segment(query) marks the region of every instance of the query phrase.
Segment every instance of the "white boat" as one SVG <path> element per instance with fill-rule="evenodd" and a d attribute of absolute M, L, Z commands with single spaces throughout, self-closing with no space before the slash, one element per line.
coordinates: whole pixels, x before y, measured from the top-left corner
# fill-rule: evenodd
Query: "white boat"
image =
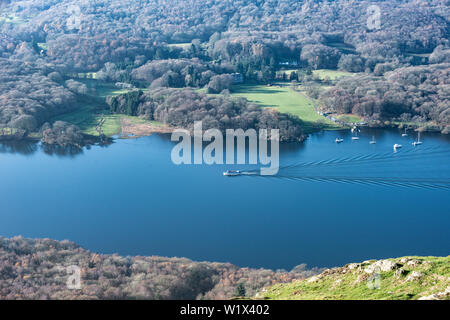
<path fill-rule="evenodd" d="M 341 143 L 345 140 L 344 139 L 340 138 L 336 138 L 335 142 L 337 143 Z"/>
<path fill-rule="evenodd" d="M 239 176 L 243 173 L 241 171 L 237 170 L 228 170 L 222 173 L 224 174 L 222 175 L 227 176 Z"/>
<path fill-rule="evenodd" d="M 415 140 L 412 144 L 414 146 L 421 145 L 422 143 L 420 140 L 420 131 L 418 134 L 418 138 L 416 142 Z"/>
<path fill-rule="evenodd" d="M 360 138 L 358 136 L 359 129 L 355 126 L 352 128 L 352 133 L 356 133 L 354 134 L 356 135 L 352 136 L 352 140 L 359 140 Z"/>
<path fill-rule="evenodd" d="M 376 144 L 376 141 L 374 136 L 373 136 L 371 141 L 368 143 L 372 144 Z"/>
<path fill-rule="evenodd" d="M 409 135 L 406 133 L 407 129 L 406 127 L 405 130 L 403 134 L 402 133 L 402 137 L 406 137 Z"/>
<path fill-rule="evenodd" d="M 402 145 L 400 144 L 394 144 L 393 148 L 396 149 L 402 148 Z"/>

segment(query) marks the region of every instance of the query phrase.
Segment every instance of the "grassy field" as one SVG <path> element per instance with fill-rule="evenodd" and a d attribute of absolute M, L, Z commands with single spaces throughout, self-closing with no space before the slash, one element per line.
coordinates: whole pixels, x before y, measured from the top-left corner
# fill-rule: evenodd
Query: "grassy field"
<path fill-rule="evenodd" d="M 27 22 L 27 21 L 17 16 L 14 16 L 10 15 L 8 16 L 1 16 L 0 19 L 0 23 L 2 22 L 14 24 L 23 24 Z"/>
<path fill-rule="evenodd" d="M 175 43 L 173 44 L 168 44 L 169 47 L 173 47 L 180 48 L 185 50 L 189 48 L 192 44 L 193 43 Z"/>
<path fill-rule="evenodd" d="M 49 48 L 47 43 L 43 42 L 44 43 L 37 43 L 37 46 L 42 50 L 48 50 L 48 48 Z"/>
<path fill-rule="evenodd" d="M 406 300 L 417 299 L 434 295 L 443 299 L 450 299 L 450 256 L 448 257 L 410 257 L 389 259 L 393 264 L 392 268 L 380 269 L 374 273 L 367 272 L 369 266 L 374 266 L 375 260 L 361 263 L 348 265 L 344 267 L 329 269 L 320 275 L 286 284 L 278 284 L 258 294 L 255 298 L 262 299 L 303 300 L 329 299 L 336 300 L 363 300 L 367 299 Z"/>
<path fill-rule="evenodd" d="M 322 127 L 330 128 L 335 127 L 334 123 L 321 116 L 316 112 L 313 101 L 304 95 L 289 88 L 291 87 L 274 85 L 275 86 L 253 85 L 244 84 L 242 85 L 234 86 L 231 95 L 234 96 L 245 97 L 250 101 L 268 108 L 274 108 L 283 113 L 289 113 L 298 117 L 306 123 L 306 130 L 313 130 Z"/>
<path fill-rule="evenodd" d="M 328 77 L 331 80 L 335 80 L 344 77 L 353 76 L 357 74 L 353 73 L 335 70 L 325 69 L 318 69 L 320 70 L 315 70 L 313 71 L 313 75 L 322 80 L 323 80 Z"/>
<path fill-rule="evenodd" d="M 346 114 L 348 115 L 339 115 L 335 117 L 341 121 L 348 123 L 358 123 L 364 120 L 358 116 L 350 114 Z"/>
<path fill-rule="evenodd" d="M 291 73 L 299 71 L 299 69 L 288 69 L 284 70 L 280 70 L 275 73 L 278 75 L 278 76 L 283 74 L 283 73 L 287 75 L 285 76 L 290 76 L 291 74 Z"/>
<path fill-rule="evenodd" d="M 86 73 L 73 73 L 66 75 L 69 77 L 79 80 L 90 79 L 94 79 L 94 80 L 98 79 L 97 74 L 96 72 L 88 72 Z"/>
<path fill-rule="evenodd" d="M 17 131 L 17 129 L 15 128 L 5 127 L 0 129 L 0 133 L 4 132 L 2 133 L 6 135 L 11 135 L 16 133 Z"/>
<path fill-rule="evenodd" d="M 84 133 L 96 136 L 100 135 L 96 130 L 96 125 L 100 122 L 102 113 L 105 120 L 102 129 L 104 134 L 109 137 L 120 134 L 122 130 L 122 120 L 126 119 L 129 124 L 142 124 L 146 123 L 154 125 L 158 125 L 159 123 L 152 121 L 148 121 L 139 117 L 120 114 L 112 114 L 105 107 L 103 104 L 95 103 L 95 101 L 86 101 L 81 108 L 76 111 L 55 117 L 51 122 L 58 121 L 64 121 L 78 126 Z"/>
<path fill-rule="evenodd" d="M 58 121 L 64 121 L 79 126 L 82 131 L 87 134 L 98 136 L 98 132 L 96 131 L 96 127 L 100 120 L 103 113 L 105 121 L 102 127 L 103 133 L 107 136 L 112 136 L 120 134 L 122 128 L 121 119 L 126 118 L 131 124 L 140 124 L 147 121 L 138 117 L 115 114 L 111 114 L 108 107 L 105 102 L 105 98 L 108 96 L 113 96 L 129 92 L 131 89 L 120 89 L 114 86 L 114 84 L 101 82 L 94 80 L 79 80 L 91 88 L 95 85 L 96 96 L 89 96 L 79 102 L 82 106 L 75 111 L 54 117 L 50 122 Z M 146 91 L 146 89 L 142 89 L 141 90 Z"/>

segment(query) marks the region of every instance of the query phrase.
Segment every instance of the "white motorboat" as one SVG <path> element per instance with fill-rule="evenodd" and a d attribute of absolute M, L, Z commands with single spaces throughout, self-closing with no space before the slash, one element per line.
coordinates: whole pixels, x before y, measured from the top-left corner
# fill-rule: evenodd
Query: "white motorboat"
<path fill-rule="evenodd" d="M 222 175 L 227 176 L 239 176 L 243 173 L 241 171 L 237 170 L 228 170 L 222 173 L 224 174 Z"/>

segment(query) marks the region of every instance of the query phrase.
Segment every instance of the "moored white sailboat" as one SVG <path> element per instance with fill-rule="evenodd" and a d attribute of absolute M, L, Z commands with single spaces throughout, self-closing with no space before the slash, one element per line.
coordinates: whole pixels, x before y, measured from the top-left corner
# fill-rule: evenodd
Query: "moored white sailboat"
<path fill-rule="evenodd" d="M 421 145 L 422 143 L 420 140 L 421 133 L 419 130 L 418 134 L 418 138 L 416 142 L 415 140 L 412 144 L 413 144 L 413 146 Z"/>

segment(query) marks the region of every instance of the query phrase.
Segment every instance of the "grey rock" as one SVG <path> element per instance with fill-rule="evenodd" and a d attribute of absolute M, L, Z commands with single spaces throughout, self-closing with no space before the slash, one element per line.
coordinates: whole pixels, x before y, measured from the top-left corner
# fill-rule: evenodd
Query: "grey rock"
<path fill-rule="evenodd" d="M 406 281 L 416 281 L 421 279 L 424 275 L 423 273 L 417 271 L 413 271 L 407 278 Z"/>
<path fill-rule="evenodd" d="M 406 270 L 405 270 L 401 268 L 400 268 L 396 270 L 395 275 L 395 276 L 400 277 L 406 274 L 407 273 Z"/>
<path fill-rule="evenodd" d="M 367 273 L 382 272 L 388 272 L 395 269 L 399 267 L 400 266 L 396 263 L 390 260 L 380 260 L 376 262 L 367 267 L 364 271 Z"/>

